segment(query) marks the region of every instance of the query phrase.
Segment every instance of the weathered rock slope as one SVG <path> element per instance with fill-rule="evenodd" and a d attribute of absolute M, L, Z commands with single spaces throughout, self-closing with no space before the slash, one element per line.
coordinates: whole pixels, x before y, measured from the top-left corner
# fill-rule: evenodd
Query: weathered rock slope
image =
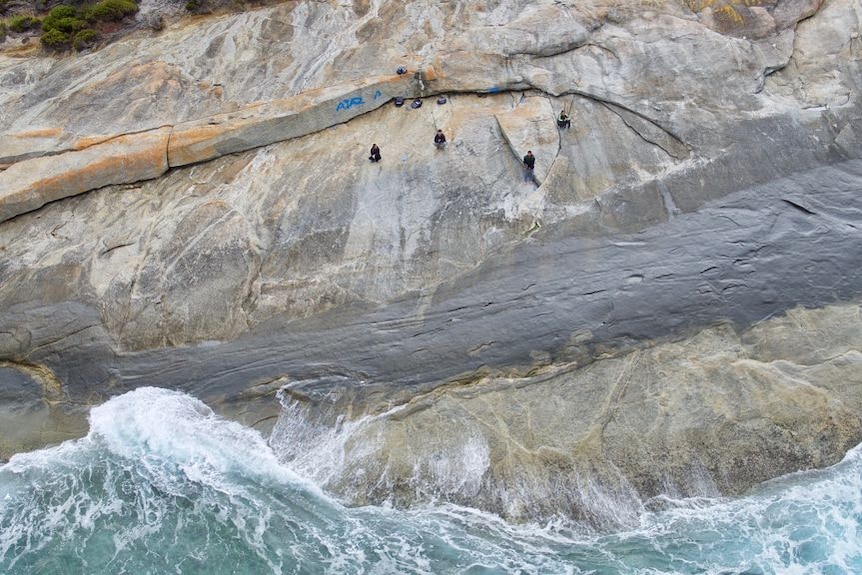
<path fill-rule="evenodd" d="M 61 59 L 0 57 L 0 252 L 0 386 L 6 391 L 0 417 L 20 431 L 4 437 L 0 457 L 81 432 L 86 406 L 140 385 L 164 385 L 192 392 L 237 419 L 269 430 L 280 407 L 274 393 L 288 382 L 295 397 L 328 397 L 352 417 L 435 398 L 430 407 L 383 419 L 387 448 L 373 457 L 394 459 L 386 484 L 401 502 L 424 496 L 411 490 L 408 447 L 425 454 L 443 421 L 488 405 L 496 422 L 479 435 L 492 458 L 470 489 L 441 489 L 446 496 L 520 517 L 557 508 L 543 481 L 592 481 L 626 497 L 647 497 L 663 491 L 737 493 L 768 476 L 833 462 L 862 437 L 857 414 L 858 332 L 836 327 L 857 316 L 862 294 L 862 135 L 860 1 L 690 2 L 372 2 L 291 2 L 242 14 L 171 23 L 160 35 L 129 38 L 88 55 Z M 835 329 L 832 350 L 793 373 L 752 364 L 794 360 L 803 344 Z M 747 340 L 768 317 L 789 335 L 768 337 L 771 359 Z M 529 148 L 537 155 L 537 183 L 523 181 L 520 159 Z M 579 495 L 565 503 L 571 514 L 594 517 L 589 502 Z M 391 105 L 396 95 L 425 97 L 421 109 Z M 451 141 L 446 152 L 435 151 L 430 140 L 440 127 Z M 553 118 L 564 108 L 574 119 L 570 130 L 558 130 Z M 636 364 L 650 366 L 642 379 L 619 375 Z M 381 145 L 383 162 L 367 163 L 371 142 Z M 340 490 L 352 470 L 325 479 Z M 535 490 L 535 501 L 511 496 L 518 489 Z M 523 458 L 505 455 L 514 443 L 525 446 Z M 679 396 L 695 378 L 702 383 L 690 397 Z M 386 497 L 372 490 L 354 499 Z"/>
<path fill-rule="evenodd" d="M 803 469 L 823 466 L 832 459 L 828 454 L 855 446 L 862 431 L 859 396 L 862 332 L 858 305 L 817 310 L 795 310 L 738 334 L 728 325 L 708 329 L 686 341 L 664 344 L 579 368 L 575 365 L 544 367 L 525 377 L 487 376 L 439 387 L 395 406 L 358 401 L 350 385 L 335 386 L 336 392 L 287 395 L 289 417 L 282 418 L 272 436 L 283 457 L 351 502 L 362 504 L 387 500 L 406 504 L 431 497 L 478 505 L 516 520 L 535 520 L 560 513 L 607 527 L 633 523 L 644 506 L 644 495 L 660 493 L 674 497 L 737 494 L 792 467 Z M 354 412 L 354 423 L 338 425 L 338 417 L 346 411 Z"/>

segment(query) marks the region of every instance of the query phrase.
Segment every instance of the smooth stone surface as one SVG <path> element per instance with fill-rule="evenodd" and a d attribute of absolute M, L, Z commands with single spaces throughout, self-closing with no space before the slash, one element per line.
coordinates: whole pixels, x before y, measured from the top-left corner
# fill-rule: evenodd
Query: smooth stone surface
<path fill-rule="evenodd" d="M 32 326 L 14 341 L 28 341 L 15 349 L 38 349 L 33 360 L 48 362 L 73 394 L 86 394 L 113 381 L 116 390 L 155 384 L 181 388 L 203 398 L 237 394 L 247 386 L 284 376 L 301 378 L 316 373 L 345 373 L 370 384 L 423 387 L 487 366 L 500 369 L 533 366 L 535 350 L 546 354 L 550 361 L 586 359 L 666 337 L 678 337 L 722 319 L 744 326 L 799 305 L 814 307 L 859 298 L 860 210 L 847 208 L 859 201 L 862 167 L 856 162 L 811 171 L 734 194 L 689 214 L 677 214 L 662 225 L 608 238 L 577 234 L 560 237 L 545 227 L 516 249 L 502 250 L 427 293 L 418 290 L 382 305 L 353 300 L 334 307 L 327 301 L 286 302 L 294 307 L 277 315 L 273 303 L 259 309 L 268 317 L 244 336 L 246 317 L 223 312 L 188 317 L 221 319 L 207 328 L 236 333 L 226 342 L 114 355 L 93 309 L 85 315 L 62 302 L 40 309 L 51 315 L 81 317 L 57 336 L 57 321 L 36 332 Z M 117 309 L 115 333 L 143 344 L 144 331 L 178 333 L 170 322 L 194 301 L 211 307 L 219 300 L 209 297 L 195 299 L 196 287 L 177 275 L 175 287 L 163 293 L 159 266 L 149 253 L 150 279 L 123 278 L 112 267 L 111 281 L 134 282 L 133 297 Z M 241 266 L 235 274 L 213 273 L 213 289 L 221 289 L 230 278 L 233 296 L 247 302 L 249 277 L 263 283 L 271 272 Z M 3 317 L 3 332 L 41 324 L 32 305 L 22 301 Z M 133 254 L 132 246 L 109 252 L 115 266 Z M 170 244 L 181 250 L 188 242 L 178 238 Z M 112 288 L 123 294 L 129 289 L 121 282 Z M 170 294 L 171 299 L 151 300 L 158 293 Z M 361 276 L 353 279 L 357 290 L 363 285 Z M 31 284 L 32 276 L 22 275 L 19 281 Z M 320 260 L 312 258 L 307 264 L 316 269 Z M 15 293 L 14 282 L 7 282 L 9 293 Z M 169 251 L 168 263 L 180 260 Z M 318 257 L 331 258 L 326 249 Z M 596 213 L 581 216 L 593 221 Z M 212 236 L 227 241 L 225 233 Z"/>
<path fill-rule="evenodd" d="M 739 494 L 765 480 L 788 472 L 832 465 L 862 439 L 858 387 L 862 382 L 862 307 L 840 306 L 816 310 L 795 309 L 738 334 L 728 325 L 707 329 L 691 338 L 599 361 L 585 367 L 548 367 L 522 378 L 490 376 L 443 386 L 403 402 L 384 397 L 357 399 L 355 389 L 347 385 L 325 395 L 298 391 L 273 433 L 271 443 L 295 466 L 356 505 L 387 502 L 405 505 L 434 498 L 488 510 L 515 521 L 535 521 L 560 514 L 605 529 L 635 526 L 645 501 L 662 493 L 674 498 Z"/>

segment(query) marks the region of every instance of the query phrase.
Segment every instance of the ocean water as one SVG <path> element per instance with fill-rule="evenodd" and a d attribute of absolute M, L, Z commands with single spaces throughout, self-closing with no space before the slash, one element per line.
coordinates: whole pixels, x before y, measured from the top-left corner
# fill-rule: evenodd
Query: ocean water
<path fill-rule="evenodd" d="M 282 462 L 258 432 L 220 418 L 194 397 L 163 389 L 143 388 L 115 398 L 92 410 L 87 437 L 35 452 L 17 455 L 0 468 L 0 573 L 7 574 L 229 574 L 285 573 L 442 574 L 579 574 L 845 574 L 862 573 L 862 451 L 856 447 L 837 466 L 821 471 L 795 474 L 770 482 L 746 498 L 663 500 L 658 511 L 640 513 L 636 525 L 614 533 L 590 534 L 560 519 L 545 524 L 513 525 L 482 511 L 439 503 L 406 510 L 381 507 L 348 508 Z"/>

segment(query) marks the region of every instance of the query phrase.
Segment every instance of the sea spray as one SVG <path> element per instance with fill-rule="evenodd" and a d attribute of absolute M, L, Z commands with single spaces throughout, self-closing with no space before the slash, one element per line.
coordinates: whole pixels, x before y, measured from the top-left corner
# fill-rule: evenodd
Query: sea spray
<path fill-rule="evenodd" d="M 46 557 L 80 556 L 82 573 L 100 565 L 109 571 L 119 566 L 133 570 L 120 556 L 154 555 L 162 560 L 149 565 L 155 572 L 176 562 L 194 563 L 203 541 L 208 546 L 219 540 L 240 539 L 247 543 L 236 559 L 276 571 L 282 563 L 278 553 L 269 552 L 263 540 L 270 520 L 267 488 L 293 490 L 292 509 L 306 519 L 323 522 L 337 512 L 321 492 L 279 464 L 257 431 L 217 418 L 208 407 L 190 396 L 164 389 L 142 388 L 114 399 L 91 411 L 91 431 L 85 438 L 31 454 L 15 455 L 3 469 L 3 498 L 12 502 L 3 512 L 2 560 L 12 568 L 54 565 Z M 187 537 L 171 545 L 178 524 L 191 526 Z M 219 557 L 218 546 L 205 553 L 207 562 Z"/>
<path fill-rule="evenodd" d="M 387 433 L 387 426 L 411 408 L 405 405 L 396 406 L 379 413 L 371 414 L 348 420 L 336 406 L 338 402 L 325 399 L 313 405 L 297 400 L 288 394 L 281 393 L 282 411 L 269 441 L 281 460 L 289 463 L 291 467 L 353 504 L 387 501 L 391 503 L 417 503 L 437 501 L 463 501 L 475 498 L 484 487 L 483 480 L 489 465 L 489 451 L 487 443 L 474 426 L 459 426 L 456 439 L 442 433 L 424 443 L 410 446 L 408 458 L 399 460 L 395 456 L 406 451 L 402 445 L 392 445 L 392 439 Z"/>
<path fill-rule="evenodd" d="M 423 398 L 391 406 L 369 406 L 355 400 L 355 386 L 335 385 L 310 397 L 283 390 L 278 394 L 283 407 L 269 442 L 280 459 L 349 505 L 388 504 L 403 508 L 444 503 L 479 508 L 517 522 L 551 521 L 556 517 L 579 521 L 581 532 L 594 532 L 635 526 L 643 510 L 642 499 L 620 470 L 608 462 L 572 471 L 568 454 L 544 446 L 527 448 L 493 422 L 486 422 L 460 404 L 443 398 Z M 314 380 L 298 382 L 301 389 L 316 387 Z M 496 462 L 492 468 L 492 442 L 496 448 Z"/>
<path fill-rule="evenodd" d="M 115 398 L 92 411 L 90 432 L 85 438 L 33 453 L 17 455 L 0 470 L 0 573 L 163 573 L 170 572 L 245 573 L 432 573 L 455 572 L 471 565 L 501 571 L 554 562 L 552 558 L 522 556 L 522 551 L 496 545 L 443 519 L 432 509 L 411 515 L 384 508 L 347 509 L 281 463 L 257 432 L 217 417 L 200 401 L 176 391 L 142 388 Z"/>
<path fill-rule="evenodd" d="M 489 512 L 448 503 L 427 503 L 405 510 L 373 506 L 346 508 L 282 462 L 256 432 L 219 418 L 194 398 L 169 390 L 143 389 L 115 398 L 93 411 L 91 432 L 86 438 L 15 457 L 0 469 L 0 572 L 11 575 L 35 573 L 310 573 L 483 573 L 568 574 L 751 573 L 850 574 L 862 572 L 862 456 L 858 447 L 839 464 L 827 470 L 795 474 L 766 484 L 748 497 L 733 500 L 716 498 L 677 499 L 667 496 L 648 501 L 634 528 L 601 535 L 586 535 L 577 524 L 558 517 L 552 521 L 514 525 Z"/>

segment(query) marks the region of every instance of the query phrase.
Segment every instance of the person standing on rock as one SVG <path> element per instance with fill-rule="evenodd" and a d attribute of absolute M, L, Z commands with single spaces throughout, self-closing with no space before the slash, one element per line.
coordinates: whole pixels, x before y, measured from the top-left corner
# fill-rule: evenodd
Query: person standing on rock
<path fill-rule="evenodd" d="M 378 162 L 382 159 L 379 148 L 376 143 L 371 146 L 369 160 L 372 162 Z"/>
<path fill-rule="evenodd" d="M 441 129 L 438 129 L 435 135 L 434 140 L 434 144 L 437 149 L 441 150 L 445 149 L 447 142 L 446 138 L 444 134 Z"/>
<path fill-rule="evenodd" d="M 532 152 L 528 150 L 527 154 L 524 156 L 523 160 L 525 168 L 524 169 L 524 177 L 525 181 L 530 182 L 535 182 L 534 172 L 535 162 L 535 158 Z"/>

